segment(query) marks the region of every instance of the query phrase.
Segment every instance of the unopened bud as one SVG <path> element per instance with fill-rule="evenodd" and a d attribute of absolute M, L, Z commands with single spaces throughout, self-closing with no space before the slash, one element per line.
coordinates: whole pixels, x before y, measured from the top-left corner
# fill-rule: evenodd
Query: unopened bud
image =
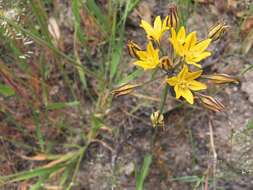
<path fill-rule="evenodd" d="M 216 112 L 220 112 L 224 110 L 225 108 L 225 106 L 218 100 L 217 99 L 210 96 L 204 95 L 202 94 L 198 94 L 198 97 L 202 105 L 206 108 Z"/>
<path fill-rule="evenodd" d="M 150 117 L 152 124 L 152 125 L 154 128 L 158 126 L 164 127 L 164 118 L 163 114 L 162 114 L 158 111 L 154 112 L 153 112 Z"/>
<path fill-rule="evenodd" d="M 169 70 L 173 68 L 173 64 L 171 59 L 167 56 L 165 56 L 161 58 L 160 61 L 159 67 L 164 70 Z"/>
<path fill-rule="evenodd" d="M 219 22 L 221 23 L 218 23 L 210 28 L 208 34 L 208 38 L 212 39 L 212 41 L 215 41 L 222 37 L 222 36 L 225 32 L 227 28 L 228 28 L 230 27 L 223 22 Z"/>
<path fill-rule="evenodd" d="M 225 74 L 215 74 L 211 75 L 203 75 L 200 77 L 205 78 L 211 80 L 213 83 L 218 84 L 233 83 L 239 84 L 239 79 L 236 77 Z"/>
<path fill-rule="evenodd" d="M 57 43 L 59 42 L 61 34 L 60 33 L 60 29 L 58 24 L 55 18 L 54 17 L 50 17 L 52 18 L 49 18 L 48 25 L 48 30 L 52 37 L 53 37 L 54 43 L 58 44 Z"/>
<path fill-rule="evenodd" d="M 179 24 L 178 10 L 176 5 L 172 4 L 174 5 L 170 5 L 169 10 L 169 15 L 168 15 L 169 17 L 167 23 L 168 21 L 168 26 L 171 27 L 173 27 L 175 30 Z"/>
<path fill-rule="evenodd" d="M 124 95 L 131 93 L 134 89 L 140 86 L 141 85 L 137 85 L 127 84 L 125 85 L 124 85 L 112 91 L 112 94 L 116 97 Z"/>
<path fill-rule="evenodd" d="M 138 60 L 139 57 L 137 53 L 138 51 L 142 51 L 142 49 L 135 43 L 131 40 L 129 40 L 127 46 L 128 51 L 130 56 L 134 58 L 137 58 Z"/>

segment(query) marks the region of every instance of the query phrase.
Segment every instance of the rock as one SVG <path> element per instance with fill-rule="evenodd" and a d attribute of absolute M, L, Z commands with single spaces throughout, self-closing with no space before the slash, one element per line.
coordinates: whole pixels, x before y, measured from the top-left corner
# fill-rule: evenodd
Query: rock
<path fill-rule="evenodd" d="M 252 104 L 253 102 L 253 82 L 252 84 L 253 78 L 253 73 L 252 71 L 248 71 L 244 76 L 245 76 L 245 80 L 242 84 L 242 88 L 241 86 L 242 91 L 246 92 L 249 98 L 249 100 Z"/>
<path fill-rule="evenodd" d="M 127 176 L 131 175 L 134 171 L 135 170 L 135 166 L 133 162 L 131 162 L 127 164 L 124 168 L 125 173 Z"/>

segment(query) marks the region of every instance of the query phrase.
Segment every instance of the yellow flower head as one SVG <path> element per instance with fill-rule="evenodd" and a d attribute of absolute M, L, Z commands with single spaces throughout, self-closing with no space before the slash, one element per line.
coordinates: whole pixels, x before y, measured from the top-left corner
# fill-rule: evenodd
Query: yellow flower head
<path fill-rule="evenodd" d="M 147 46 L 147 50 L 145 51 L 138 51 L 136 52 L 139 59 L 132 64 L 134 64 L 141 67 L 145 70 L 149 69 L 153 69 L 157 67 L 158 66 L 160 62 L 159 61 L 159 49 L 154 49 L 152 42 L 149 42 Z"/>
<path fill-rule="evenodd" d="M 167 79 L 167 83 L 171 86 L 173 86 L 176 94 L 176 98 L 179 99 L 182 95 L 186 100 L 186 101 L 193 105 L 194 101 L 194 98 L 192 93 L 191 90 L 193 91 L 197 91 L 206 89 L 208 87 L 203 83 L 199 82 L 194 79 L 198 78 L 202 73 L 202 70 L 201 70 L 194 72 L 189 72 L 188 66 L 184 65 L 183 68 L 178 75 Z"/>
<path fill-rule="evenodd" d="M 160 16 L 157 16 L 155 19 L 153 28 L 147 21 L 142 20 L 140 26 L 146 31 L 147 37 L 149 40 L 153 40 L 159 43 L 161 38 L 164 33 L 165 32 L 170 29 L 167 25 L 167 23 L 168 17 L 165 18 L 164 21 L 162 21 Z"/>
<path fill-rule="evenodd" d="M 209 45 L 211 41 L 211 39 L 201 40 L 203 41 L 198 42 L 196 32 L 192 32 L 186 36 L 185 28 L 182 26 L 177 35 L 174 28 L 171 29 L 171 37 L 169 40 L 172 44 L 175 50 L 176 54 L 184 58 L 187 64 L 192 64 L 196 66 L 201 68 L 201 65 L 197 63 L 206 58 L 210 56 L 212 54 L 208 51 L 205 51 L 206 49 Z"/>

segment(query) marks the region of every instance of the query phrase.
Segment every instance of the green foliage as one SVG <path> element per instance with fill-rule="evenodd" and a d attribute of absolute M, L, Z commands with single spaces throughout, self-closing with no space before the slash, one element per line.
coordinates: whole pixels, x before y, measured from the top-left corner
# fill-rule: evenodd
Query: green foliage
<path fill-rule="evenodd" d="M 11 124 L 21 133 L 32 141 L 32 146 L 5 138 L 18 147 L 24 147 L 35 155 L 40 152 L 49 156 L 54 150 L 54 142 L 49 140 L 46 133 L 47 129 L 46 127 L 50 126 L 50 130 L 59 131 L 65 136 L 64 130 L 74 134 L 74 128 L 64 122 L 67 116 L 64 110 L 73 109 L 80 111 L 80 125 L 85 132 L 79 134 L 82 140 L 83 146 L 76 143 L 70 145 L 75 150 L 61 155 L 54 155 L 54 159 L 45 159 L 42 166 L 39 163 L 34 169 L 30 170 L 19 171 L 14 174 L 0 177 L 1 185 L 17 182 L 28 181 L 34 184 L 29 188 L 35 190 L 40 189 L 44 189 L 43 184 L 50 183 L 52 174 L 59 174 L 59 179 L 58 184 L 65 189 L 72 189 L 78 173 L 80 165 L 88 147 L 98 135 L 105 122 L 100 104 L 106 91 L 111 91 L 114 85 L 128 82 L 143 74 L 141 70 L 136 71 L 122 79 L 122 75 L 120 67 L 122 52 L 125 42 L 125 28 L 126 20 L 129 14 L 135 7 L 140 0 L 118 1 L 109 1 L 109 7 L 106 11 L 93 0 L 88 0 L 84 4 L 82 0 L 75 0 L 71 1 L 71 8 L 73 16 L 73 49 L 67 52 L 55 43 L 53 37 L 48 30 L 49 18 L 53 16 L 57 20 L 57 13 L 52 10 L 52 14 L 48 14 L 54 4 L 52 0 L 29 0 L 26 9 L 30 11 L 26 16 L 25 22 L 19 22 L 1 14 L 0 19 L 8 24 L 8 27 L 12 28 L 14 32 L 19 33 L 33 41 L 32 49 L 38 50 L 32 59 L 19 59 L 24 53 L 25 46 L 21 42 L 12 37 L 8 37 L 4 36 L 4 30 L 0 34 L 6 45 L 6 50 L 10 55 L 11 62 L 5 63 L 6 68 L 10 67 L 10 73 L 14 81 L 28 92 L 29 96 L 16 94 L 12 87 L 5 84 L 0 84 L 0 94 L 6 97 L 15 95 L 16 100 L 24 104 L 29 109 L 28 118 L 35 130 L 32 134 L 23 126 L 22 121 L 17 120 L 14 114 L 3 107 L 1 111 L 6 117 L 6 121 Z M 85 31 L 90 29 L 83 27 L 81 12 L 85 9 L 91 14 L 102 31 L 104 47 L 109 47 L 102 51 L 102 64 L 99 63 L 99 70 L 95 66 L 97 61 L 88 55 L 84 45 L 89 37 L 85 35 Z M 54 80 L 62 80 L 69 94 L 65 97 L 59 96 L 55 99 L 51 97 L 50 92 L 52 87 L 50 83 L 54 83 Z M 151 155 L 144 158 L 143 168 L 140 172 L 138 180 L 139 186 L 142 186 L 144 180 L 148 173 L 148 168 L 151 163 Z M 85 110 L 83 91 L 89 96 L 93 88 L 99 93 L 92 96 L 93 103 L 89 109 L 90 113 L 85 115 L 83 110 Z M 99 85 L 98 86 L 91 86 L 89 79 L 96 81 Z M 87 66 L 84 58 L 88 58 L 91 66 Z M 54 69 L 57 71 L 56 78 L 52 78 Z M 37 83 L 39 88 L 37 93 L 34 87 Z M 64 151 L 66 145 L 64 142 L 61 147 Z M 111 95 L 106 99 L 109 103 L 112 97 Z M 17 71 L 22 73 L 19 75 L 13 74 Z M 49 114 L 54 113 L 55 119 Z M 83 117 L 85 117 L 85 125 L 83 122 Z M 99 116 L 95 111 L 99 110 Z M 24 76 L 25 80 L 19 77 Z M 110 106 L 110 103 L 105 105 Z M 94 108 L 98 105 L 97 109 Z"/>
<path fill-rule="evenodd" d="M 149 169 L 151 165 L 152 161 L 152 155 L 148 154 L 149 155 L 145 155 L 141 170 L 138 173 L 137 171 L 136 180 L 136 190 L 143 190 L 143 188 L 144 182 L 149 172 Z"/>
<path fill-rule="evenodd" d="M 0 94 L 6 97 L 12 96 L 15 95 L 15 91 L 9 86 L 8 85 L 0 84 Z"/>
<path fill-rule="evenodd" d="M 49 104 L 46 108 L 49 110 L 62 109 L 69 107 L 75 107 L 80 105 L 80 102 L 76 101 L 72 101 L 74 102 L 61 102 Z"/>
<path fill-rule="evenodd" d="M 248 122 L 246 126 L 247 131 L 248 130 L 253 129 L 253 118 L 251 118 Z"/>

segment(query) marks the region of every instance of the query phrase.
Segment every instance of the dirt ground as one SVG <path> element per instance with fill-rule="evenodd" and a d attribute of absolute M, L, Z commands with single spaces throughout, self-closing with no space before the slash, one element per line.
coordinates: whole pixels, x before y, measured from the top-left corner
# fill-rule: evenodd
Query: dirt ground
<path fill-rule="evenodd" d="M 167 104 L 166 123 L 165 130 L 159 131 L 154 150 L 155 157 L 147 180 L 145 184 L 145 190 L 166 190 L 170 189 L 181 190 L 194 189 L 197 182 L 187 182 L 182 179 L 174 180 L 178 177 L 187 176 L 200 176 L 212 175 L 214 163 L 216 167 L 216 177 L 217 189 L 236 190 L 249 190 L 253 188 L 253 180 L 252 171 L 253 167 L 252 140 L 252 131 L 244 132 L 247 124 L 252 117 L 253 110 L 252 86 L 253 75 L 251 71 L 242 76 L 240 85 L 214 86 L 210 85 L 209 92 L 219 98 L 226 107 L 225 112 L 216 114 L 207 111 L 198 106 L 194 107 L 183 106 L 183 108 L 177 108 L 174 100 L 168 99 Z M 125 97 L 114 100 L 112 126 L 118 131 L 117 136 L 110 140 L 110 144 L 113 146 L 114 152 L 100 152 L 87 163 L 80 174 L 80 181 L 85 182 L 86 189 L 111 189 L 114 185 L 116 189 L 135 189 L 134 167 L 140 165 L 144 156 L 150 149 L 150 142 L 152 130 L 148 122 L 150 113 L 154 111 L 158 106 L 155 98 L 143 100 L 135 97 Z M 225 4 L 220 6 L 217 0 L 217 4 L 200 4 L 196 6 L 194 13 L 190 14 L 187 21 L 188 31 L 197 30 L 200 37 L 205 35 L 209 27 L 219 20 L 223 20 L 232 27 L 222 40 L 212 45 L 213 56 L 204 62 L 206 72 L 224 73 L 234 75 L 238 75 L 251 61 L 253 57 L 252 50 L 246 55 L 241 54 L 242 34 L 238 12 L 243 10 L 244 5 L 241 1 L 236 7 L 228 8 Z M 143 31 L 138 28 L 139 21 L 138 13 L 147 18 L 158 14 L 165 15 L 167 3 L 162 1 L 158 2 L 150 0 L 142 3 L 137 11 L 130 16 L 127 27 L 129 38 L 140 43 L 143 42 Z M 157 97 L 163 88 L 157 83 L 144 90 L 146 95 L 152 97 Z M 214 162 L 212 149 L 210 143 L 210 121 L 213 128 L 214 144 L 218 159 Z M 141 103 L 139 110 L 133 111 L 132 107 Z M 88 174 L 90 180 L 85 180 Z M 213 189 L 212 184 L 208 189 Z M 92 168 L 93 172 L 89 173 Z"/>
<path fill-rule="evenodd" d="M 223 113 L 215 113 L 205 110 L 199 105 L 189 106 L 185 104 L 181 106 L 172 98 L 166 99 L 165 128 L 159 130 L 154 147 L 150 147 L 153 129 L 150 123 L 150 113 L 157 110 L 159 103 L 159 95 L 162 90 L 162 86 L 159 81 L 131 95 L 113 99 L 113 104 L 106 119 L 108 125 L 113 130 L 113 135 L 104 135 L 100 137 L 110 148 L 97 144 L 92 144 L 81 164 L 76 190 L 135 190 L 135 170 L 141 166 L 145 154 L 152 150 L 154 157 L 149 173 L 144 186 L 144 190 L 181 190 L 204 189 L 205 180 L 210 180 L 208 189 L 231 190 L 253 190 L 253 130 L 246 130 L 248 124 L 253 118 L 253 71 L 249 71 L 241 77 L 240 72 L 252 63 L 253 57 L 252 49 L 245 55 L 241 53 L 242 43 L 248 31 L 242 23 L 246 9 L 251 1 L 221 1 L 217 0 L 211 1 L 200 1 L 190 8 L 186 23 L 188 32 L 196 30 L 199 38 L 204 37 L 207 33 L 209 27 L 221 19 L 231 26 L 228 31 L 221 40 L 213 44 L 210 48 L 214 55 L 203 62 L 205 73 L 224 73 L 239 76 L 241 80 L 240 84 L 232 84 L 220 86 L 209 85 L 208 93 L 218 98 L 227 107 Z M 169 1 L 144 0 L 130 16 L 126 26 L 127 39 L 131 39 L 145 46 L 144 31 L 139 28 L 140 16 L 152 20 L 155 15 L 166 15 Z M 0 151 L 5 153 L 0 159 L 0 174 L 7 174 L 11 171 L 22 171 L 32 164 L 13 154 L 19 148 L 9 143 L 1 141 Z M 122 62 L 130 67 L 123 66 L 127 74 L 133 67 L 125 49 Z M 78 125 L 78 110 L 70 110 L 70 123 Z M 214 145 L 210 142 L 210 128 L 213 129 Z M 77 137 L 68 137 L 67 141 L 78 141 Z M 20 150 L 19 154 L 25 155 L 30 154 L 25 150 Z M 2 126 L 7 128 L 8 124 L 5 119 Z M 29 138 L 22 138 L 30 146 Z M 10 164 L 9 160 L 17 159 L 15 163 Z M 218 157 L 214 160 L 214 149 Z M 148 76 L 144 75 L 140 80 L 144 80 Z M 61 137 L 53 137 L 61 142 Z M 12 187 L 4 187 L 3 190 L 11 189 Z M 76 133 L 81 131 L 77 126 Z M 21 115 L 26 112 L 19 110 Z M 140 93 L 146 96 L 140 98 Z M 253 27 L 253 20 L 251 20 L 251 27 Z M 47 135 L 51 137 L 52 133 Z M 197 180 L 201 181 L 199 185 Z"/>

